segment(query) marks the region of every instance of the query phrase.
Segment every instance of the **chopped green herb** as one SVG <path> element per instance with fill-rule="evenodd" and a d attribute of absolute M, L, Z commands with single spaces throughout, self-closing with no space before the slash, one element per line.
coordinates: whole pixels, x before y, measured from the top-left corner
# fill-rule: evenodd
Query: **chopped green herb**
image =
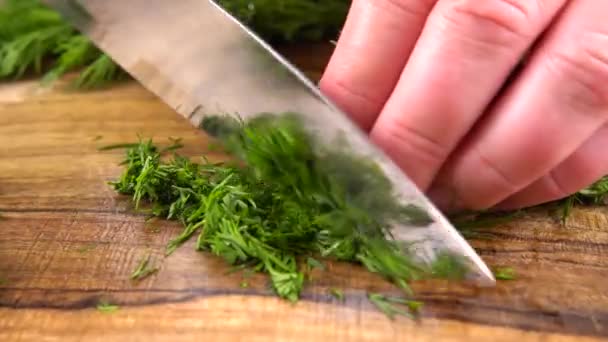
<path fill-rule="evenodd" d="M 154 215 L 182 222 L 184 231 L 168 244 L 168 254 L 195 235 L 197 250 L 211 252 L 234 266 L 248 264 L 256 271 L 268 274 L 276 295 L 291 301 L 297 301 L 304 284 L 304 274 L 299 266 L 302 261 L 311 267 L 321 263 L 308 256 L 317 254 L 323 257 L 362 264 L 369 270 L 383 276 L 409 291 L 407 283 L 413 280 L 441 275 L 436 266 L 420 264 L 411 257 L 407 248 L 388 238 L 387 232 L 391 222 L 427 224 L 429 219 L 419 208 L 400 204 L 393 196 L 389 182 L 375 165 L 344 152 L 331 150 L 318 153 L 311 142 L 316 141 L 304 131 L 296 116 L 288 113 L 276 115 L 264 114 L 247 122 L 232 121 L 224 117 L 216 117 L 206 120 L 202 126 L 215 135 L 226 149 L 236 160 L 231 162 L 198 164 L 175 153 L 169 162 L 161 161 L 162 151 L 149 140 L 127 148 L 124 171 L 120 178 L 110 183 L 118 193 L 131 195 L 137 209 L 143 200 L 150 204 Z M 451 265 L 447 256 L 442 258 L 443 273 Z M 459 265 L 452 273 L 464 271 Z"/>
<path fill-rule="evenodd" d="M 330 290 L 330 294 L 335 298 L 340 301 L 343 301 L 344 299 L 344 295 L 343 291 L 337 288 L 331 288 Z"/>
<path fill-rule="evenodd" d="M 247 288 L 249 285 L 247 281 L 243 281 L 240 283 L 240 287 L 243 288 Z"/>
<path fill-rule="evenodd" d="M 94 141 L 98 141 L 104 138 L 103 137 L 102 135 L 98 135 L 94 137 L 93 140 Z"/>
<path fill-rule="evenodd" d="M 114 305 L 109 303 L 106 301 L 102 301 L 96 306 L 97 310 L 103 313 L 113 313 L 119 310 L 120 307 L 118 305 Z"/>
<path fill-rule="evenodd" d="M 158 271 L 158 267 L 151 268 L 149 264 L 151 258 L 150 254 L 148 254 L 143 258 L 142 258 L 137 267 L 133 272 L 131 275 L 131 279 L 136 280 L 140 280 L 145 278 L 157 272 Z"/>
<path fill-rule="evenodd" d="M 516 278 L 516 274 L 514 270 L 512 268 L 508 267 L 498 267 L 493 270 L 494 275 L 497 280 L 515 280 Z"/>
<path fill-rule="evenodd" d="M 0 277 L 0 286 L 2 286 L 8 284 L 8 280 L 6 278 L 2 277 Z"/>

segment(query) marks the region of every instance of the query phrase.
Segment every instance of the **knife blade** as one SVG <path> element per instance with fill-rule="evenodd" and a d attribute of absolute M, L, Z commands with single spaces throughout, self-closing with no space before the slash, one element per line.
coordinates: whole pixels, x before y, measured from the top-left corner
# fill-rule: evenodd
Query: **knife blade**
<path fill-rule="evenodd" d="M 401 200 L 424 210 L 432 222 L 424 226 L 401 224 L 394 226 L 391 234 L 400 241 L 415 242 L 419 258 L 429 261 L 439 252 L 447 251 L 466 258 L 470 267 L 468 277 L 481 285 L 495 285 L 494 275 L 480 257 L 449 221 L 397 166 L 379 149 L 370 142 L 365 134 L 342 112 L 301 72 L 258 36 L 215 2 L 211 0 L 44 0 L 47 4 L 56 9 L 81 32 L 86 35 L 136 80 L 197 127 L 208 113 L 237 113 L 244 121 L 261 113 L 300 113 L 306 127 L 315 133 L 318 138 L 329 144 L 339 135 L 352 151 L 375 161 L 391 181 Z"/>

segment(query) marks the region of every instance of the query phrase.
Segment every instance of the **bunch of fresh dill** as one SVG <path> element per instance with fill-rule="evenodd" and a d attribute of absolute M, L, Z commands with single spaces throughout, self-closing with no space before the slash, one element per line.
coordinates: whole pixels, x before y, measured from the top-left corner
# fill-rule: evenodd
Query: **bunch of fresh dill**
<path fill-rule="evenodd" d="M 235 158 L 232 162 L 216 164 L 207 162 L 196 163 L 175 153 L 171 162 L 161 162 L 162 151 L 148 139 L 127 149 L 126 167 L 120 179 L 110 183 L 119 193 L 131 195 L 136 207 L 146 201 L 153 215 L 178 220 L 184 225 L 183 233 L 169 243 L 167 253 L 171 252 L 189 238 L 197 234 L 196 249 L 213 253 L 232 265 L 247 265 L 255 270 L 269 274 L 273 289 L 280 297 L 293 301 L 298 299 L 305 280 L 303 260 L 316 256 L 361 264 L 368 270 L 379 274 L 409 292 L 409 281 L 431 277 L 462 278 L 467 270 L 461 258 L 443 253 L 431 265 L 414 260 L 407 249 L 388 237 L 387 230 L 391 222 L 397 221 L 425 225 L 430 218 L 418 207 L 399 204 L 393 196 L 389 182 L 373 163 L 350 155 L 346 152 L 333 150 L 320 153 L 314 148 L 313 138 L 305 132 L 295 115 L 286 113 L 278 115 L 263 114 L 245 123 L 226 117 L 214 117 L 204 121 L 202 127 L 221 141 L 224 148 Z"/>
<path fill-rule="evenodd" d="M 58 13 L 48 8 L 38 0 L 5 0 L 0 7 L 0 79 L 18 79 L 28 75 L 44 75 L 43 80 L 47 82 L 53 81 L 67 72 L 85 67 L 73 84 L 79 88 L 88 88 L 101 86 L 112 80 L 125 76 L 117 65 L 99 51 L 87 38 L 81 35 L 61 18 Z"/>
<path fill-rule="evenodd" d="M 27 75 L 43 76 L 45 82 L 53 81 L 70 71 L 81 71 L 73 84 L 76 88 L 83 89 L 102 87 L 112 81 L 123 78 L 128 75 L 88 39 L 63 20 L 58 13 L 44 5 L 40 0 L 0 0 L 0 79 L 19 79 Z M 218 3 L 271 43 L 314 41 L 332 38 L 337 34 L 345 18 L 351 0 L 218 0 Z"/>
<path fill-rule="evenodd" d="M 271 43 L 298 42 L 310 41 L 316 42 L 335 38 L 341 29 L 345 19 L 352 0 L 216 0 L 220 5 Z"/>

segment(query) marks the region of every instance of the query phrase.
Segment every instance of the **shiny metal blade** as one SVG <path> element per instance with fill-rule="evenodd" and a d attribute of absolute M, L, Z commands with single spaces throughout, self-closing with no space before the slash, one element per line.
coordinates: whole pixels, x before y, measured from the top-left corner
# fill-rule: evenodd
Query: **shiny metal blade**
<path fill-rule="evenodd" d="M 371 144 L 363 132 L 318 91 L 313 83 L 263 41 L 214 2 L 209 0 L 45 0 L 58 10 L 137 80 L 197 127 L 206 114 L 225 113 L 236 113 L 245 120 L 261 113 L 277 113 L 290 112 L 301 113 L 305 125 L 322 141 L 332 144 L 339 135 L 351 150 L 376 161 L 393 183 L 395 190 L 403 201 L 422 208 L 434 222 L 423 227 L 399 224 L 392 233 L 398 240 L 416 243 L 418 256 L 429 261 L 440 251 L 448 251 L 467 258 L 472 266 L 469 276 L 483 286 L 496 283 L 492 273 L 474 250 L 450 223 L 388 157 Z"/>

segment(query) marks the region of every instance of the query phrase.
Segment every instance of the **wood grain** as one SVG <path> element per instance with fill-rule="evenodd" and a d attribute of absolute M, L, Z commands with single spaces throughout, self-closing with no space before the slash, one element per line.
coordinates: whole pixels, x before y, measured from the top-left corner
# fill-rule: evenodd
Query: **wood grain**
<path fill-rule="evenodd" d="M 106 183 L 121 173 L 122 151 L 97 151 L 97 146 L 133 141 L 138 134 L 166 144 L 169 137 L 182 137 L 186 146 L 182 152 L 193 157 L 207 152 L 208 138 L 133 81 L 100 91 L 80 93 L 64 91 L 59 83 L 55 89 L 40 89 L 35 81 L 0 86 L 0 278 L 0 340 L 195 340 L 261 341 L 274 340 L 307 341 L 317 339 L 344 341 L 412 340 L 417 341 L 445 340 L 540 341 L 596 340 L 608 337 L 608 209 L 604 208 L 576 209 L 566 228 L 542 210 L 494 228 L 490 238 L 470 241 L 490 266 L 510 265 L 518 271 L 518 280 L 499 283 L 494 289 L 479 289 L 471 285 L 437 281 L 420 282 L 413 286 L 418 298 L 426 303 L 421 322 L 401 318 L 391 322 L 366 300 L 366 291 L 399 292 L 381 279 L 352 265 L 328 264 L 330 272 L 316 271 L 300 302 L 294 305 L 275 299 L 265 277 L 258 275 L 249 277 L 239 272 L 230 273 L 222 261 L 205 253 L 195 252 L 191 241 L 165 259 L 164 245 L 181 230 L 177 223 L 161 221 L 146 222 L 146 215 L 133 211 L 129 199 L 115 194 Z M 330 52 L 326 48 L 313 54 L 298 46 L 285 52 L 317 79 Z M 128 278 L 141 258 L 149 252 L 160 272 L 137 283 Z M 100 313 L 94 308 L 102 299 L 121 306 L 116 313 Z M 343 288 L 347 296 L 343 303 L 331 297 L 329 288 Z M 220 159 L 225 156 L 210 154 L 210 159 Z"/>

